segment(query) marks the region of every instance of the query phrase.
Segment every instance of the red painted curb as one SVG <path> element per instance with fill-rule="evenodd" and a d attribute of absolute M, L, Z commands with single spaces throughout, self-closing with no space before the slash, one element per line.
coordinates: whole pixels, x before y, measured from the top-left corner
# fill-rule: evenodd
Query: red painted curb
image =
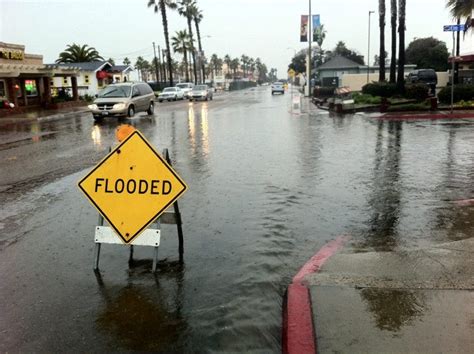
<path fill-rule="evenodd" d="M 415 119 L 422 120 L 426 120 L 449 119 L 474 119 L 474 112 L 470 113 L 436 114 L 437 113 L 431 114 L 390 114 L 378 116 L 373 118 L 384 120 L 411 120 Z"/>
<path fill-rule="evenodd" d="M 288 288 L 286 305 L 284 309 L 283 316 L 282 352 L 286 354 L 309 354 L 316 353 L 316 338 L 312 320 L 312 310 L 309 290 L 303 282 L 304 277 L 312 273 L 319 271 L 324 263 L 341 248 L 350 238 L 350 236 L 343 235 L 325 245 L 305 264 L 295 276 L 292 283 Z"/>

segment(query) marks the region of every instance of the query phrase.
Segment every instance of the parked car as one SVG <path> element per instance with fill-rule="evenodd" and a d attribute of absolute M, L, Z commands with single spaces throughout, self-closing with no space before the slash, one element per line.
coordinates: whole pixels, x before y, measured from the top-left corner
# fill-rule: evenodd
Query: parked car
<path fill-rule="evenodd" d="M 177 87 L 181 89 L 183 91 L 185 99 L 186 98 L 188 98 L 190 93 L 192 90 L 194 86 L 194 84 L 192 83 L 186 82 L 188 83 L 179 83 L 174 86 Z"/>
<path fill-rule="evenodd" d="M 171 100 L 177 101 L 179 98 L 180 100 L 184 99 L 184 92 L 178 87 L 166 87 L 158 96 L 158 97 L 159 102 L 163 102 L 163 100 L 164 100 L 173 101 Z"/>
<path fill-rule="evenodd" d="M 210 89 L 208 85 L 196 85 L 191 92 L 189 98 L 190 101 L 201 99 L 207 101 L 208 99 L 212 100 L 213 98 L 213 93 L 211 89 Z"/>
<path fill-rule="evenodd" d="M 407 78 L 407 82 L 410 83 L 423 83 L 429 86 L 432 93 L 434 94 L 438 80 L 437 79 L 437 75 L 434 69 L 419 69 L 413 71 L 408 74 Z"/>
<path fill-rule="evenodd" d="M 284 86 L 282 82 L 274 82 L 271 87 L 272 95 L 273 95 L 278 92 L 282 94 L 284 94 L 285 91 Z"/>
<path fill-rule="evenodd" d="M 100 91 L 93 103 L 88 106 L 95 120 L 100 120 L 104 117 L 113 116 L 117 117 L 122 116 L 132 117 L 139 112 L 146 112 L 150 115 L 152 115 L 154 111 L 154 100 L 155 96 L 153 91 L 148 84 L 141 82 L 128 82 L 124 83 L 112 84 Z"/>

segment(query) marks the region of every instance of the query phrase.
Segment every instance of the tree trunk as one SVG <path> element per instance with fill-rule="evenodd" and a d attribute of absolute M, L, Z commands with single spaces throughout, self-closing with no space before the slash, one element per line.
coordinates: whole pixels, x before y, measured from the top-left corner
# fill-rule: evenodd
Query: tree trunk
<path fill-rule="evenodd" d="M 189 80 L 188 62 L 187 57 L 187 52 L 185 48 L 184 50 L 184 56 L 185 72 L 185 78 L 186 82 L 189 82 L 190 78 Z"/>
<path fill-rule="evenodd" d="M 196 20 L 195 22 L 196 32 L 197 33 L 198 43 L 200 54 L 200 59 L 202 75 L 202 83 L 204 83 L 206 78 L 204 61 L 202 55 L 203 57 L 203 51 L 202 47 L 200 31 L 199 24 Z"/>
<path fill-rule="evenodd" d="M 379 17 L 380 37 L 380 41 L 379 64 L 379 82 L 385 81 L 385 15 L 386 9 L 385 4 L 385 0 L 379 0 Z M 370 61 L 369 64 L 370 67 Z"/>
<path fill-rule="evenodd" d="M 397 22 L 397 0 L 391 0 L 391 54 L 390 77 L 390 83 L 396 83 L 396 77 L 397 63 L 396 65 L 397 57 L 397 28 L 396 30 Z"/>
<path fill-rule="evenodd" d="M 171 56 L 171 52 L 169 40 L 168 24 L 167 20 L 166 11 L 165 1 L 164 0 L 160 0 L 160 9 L 162 16 L 162 20 L 166 45 L 167 51 L 167 58 L 168 66 L 169 78 L 170 86 L 172 87 L 174 86 L 173 79 L 173 74 Z"/>
<path fill-rule="evenodd" d="M 197 84 L 197 71 L 196 62 L 194 45 L 192 27 L 192 21 L 191 17 L 188 17 L 187 19 L 191 45 L 191 51 L 193 64 L 194 80 L 194 84 Z"/>
<path fill-rule="evenodd" d="M 398 65 L 397 88 L 400 94 L 404 94 L 405 90 L 404 65 L 405 67 L 405 20 L 406 0 L 399 0 L 399 29 L 398 27 L 399 35 L 399 48 Z"/>

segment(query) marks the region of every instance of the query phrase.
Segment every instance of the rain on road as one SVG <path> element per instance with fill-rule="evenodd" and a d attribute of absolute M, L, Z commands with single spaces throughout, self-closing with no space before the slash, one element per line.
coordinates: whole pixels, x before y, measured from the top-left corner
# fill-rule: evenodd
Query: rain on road
<path fill-rule="evenodd" d="M 0 275 L 0 351 L 34 351 L 61 352 L 73 349 L 82 352 L 122 350 L 208 352 L 280 352 L 282 302 L 286 287 L 297 270 L 325 242 L 341 234 L 350 234 L 352 247 L 359 252 L 370 250 L 390 251 L 468 238 L 473 230 L 474 207 L 455 204 L 456 200 L 473 198 L 474 163 L 473 122 L 469 120 L 443 121 L 385 121 L 361 114 L 338 116 L 304 106 L 301 114 L 291 114 L 289 95 L 271 96 L 269 88 L 261 88 L 217 95 L 214 101 L 198 103 L 178 102 L 159 104 L 153 117 L 141 116 L 130 121 L 159 150 L 169 148 L 175 168 L 188 185 L 189 190 L 180 201 L 185 239 L 184 265 L 178 263 L 176 229 L 167 225 L 163 230 L 157 276 L 150 274 L 152 253 L 151 249 L 136 249 L 134 263 L 129 266 L 126 247 L 104 245 L 102 249 L 100 276 L 93 273 L 93 231 L 98 219 L 96 213 L 75 185 L 105 154 L 114 141 L 116 122 L 111 119 L 95 126 L 89 115 L 80 115 L 64 120 L 0 124 Z"/>

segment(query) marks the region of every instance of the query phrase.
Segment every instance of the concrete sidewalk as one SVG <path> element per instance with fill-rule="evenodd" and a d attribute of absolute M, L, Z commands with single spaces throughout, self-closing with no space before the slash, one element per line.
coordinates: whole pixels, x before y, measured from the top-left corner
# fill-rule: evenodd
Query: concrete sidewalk
<path fill-rule="evenodd" d="M 355 253 L 347 246 L 327 259 L 317 273 L 307 274 L 301 281 L 308 289 L 316 342 L 316 350 L 320 353 L 334 352 L 349 353 L 472 353 L 474 349 L 474 238 L 437 245 L 429 249 L 424 249 L 390 252 L 377 252 Z"/>
<path fill-rule="evenodd" d="M 29 112 L 22 113 L 0 117 L 0 124 L 8 124 L 27 121 L 43 121 L 61 119 L 74 116 L 80 114 L 85 113 L 89 111 L 87 105 L 83 105 L 85 106 L 71 107 L 51 110 L 46 110 L 42 109 Z"/>

